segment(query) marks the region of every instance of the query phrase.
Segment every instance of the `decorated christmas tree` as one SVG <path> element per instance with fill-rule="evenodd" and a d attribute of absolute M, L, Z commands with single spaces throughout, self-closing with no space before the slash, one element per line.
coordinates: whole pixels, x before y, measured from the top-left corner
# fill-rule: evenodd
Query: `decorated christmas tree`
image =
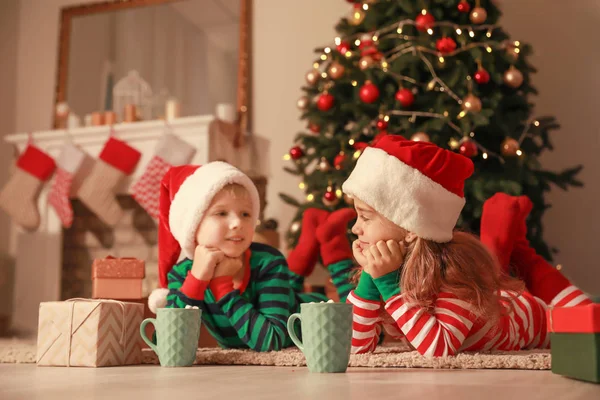
<path fill-rule="evenodd" d="M 553 150 L 549 134 L 559 126 L 553 117 L 535 115 L 530 98 L 537 93 L 530 80 L 535 69 L 526 61 L 532 50 L 529 45 L 511 38 L 499 25 L 501 12 L 493 0 L 349 0 L 349 14 L 336 25 L 337 35 L 328 46 L 316 49 L 317 57 L 307 73 L 303 96 L 296 102 L 308 129 L 299 133 L 285 158 L 291 161 L 284 169 L 299 178 L 301 194 L 279 195 L 285 201 L 298 209 L 286 235 L 288 247 L 294 247 L 301 230 L 302 215 L 305 209 L 313 207 L 331 210 L 352 206 L 352 199 L 343 196 L 341 188 L 364 148 L 375 143 L 384 135 L 401 135 L 408 139 L 429 141 L 471 158 L 476 171 L 465 187 L 466 204 L 458 223 L 458 227 L 478 234 L 483 202 L 496 192 L 529 196 L 535 205 L 528 224 L 530 241 L 540 254 L 551 260 L 552 249 L 543 240 L 542 217 L 548 206 L 545 196 L 553 184 L 565 190 L 570 186 L 582 186 L 576 177 L 581 165 L 557 173 L 543 169 L 538 160 L 543 151 Z"/>

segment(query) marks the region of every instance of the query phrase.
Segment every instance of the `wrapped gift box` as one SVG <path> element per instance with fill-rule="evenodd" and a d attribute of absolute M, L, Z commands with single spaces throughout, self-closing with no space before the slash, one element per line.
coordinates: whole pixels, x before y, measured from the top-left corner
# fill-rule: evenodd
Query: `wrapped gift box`
<path fill-rule="evenodd" d="M 109 300 L 76 299 L 60 302 L 40 302 L 37 350 L 37 366 L 77 366 L 96 367 L 141 364 L 142 344 L 139 328 L 144 316 L 144 308 L 142 304 Z"/>
<path fill-rule="evenodd" d="M 134 258 L 117 258 L 110 256 L 100 259 L 95 259 L 92 266 L 92 297 L 97 298 L 120 299 L 142 299 L 142 282 L 145 275 L 145 261 Z"/>
<path fill-rule="evenodd" d="M 593 382 L 600 383 L 600 304 L 596 303 L 588 305 L 575 307 L 549 309 L 547 313 L 548 329 L 551 337 L 552 371 L 554 373 L 577 379 Z"/>

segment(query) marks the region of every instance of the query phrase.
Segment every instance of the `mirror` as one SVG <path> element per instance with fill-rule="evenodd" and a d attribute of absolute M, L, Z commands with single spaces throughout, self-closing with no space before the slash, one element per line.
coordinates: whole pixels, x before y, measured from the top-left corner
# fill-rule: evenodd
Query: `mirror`
<path fill-rule="evenodd" d="M 115 111 L 118 123 L 127 118 L 126 105 L 134 103 L 138 119 L 148 120 L 168 118 L 170 113 L 186 116 L 214 114 L 218 103 L 234 104 L 237 110 L 244 113 L 248 106 L 249 0 L 119 0 L 65 8 L 62 12 L 62 17 L 56 105 L 66 103 L 71 112 L 82 118 L 93 113 Z M 59 121 L 55 119 L 55 127 L 60 127 Z"/>

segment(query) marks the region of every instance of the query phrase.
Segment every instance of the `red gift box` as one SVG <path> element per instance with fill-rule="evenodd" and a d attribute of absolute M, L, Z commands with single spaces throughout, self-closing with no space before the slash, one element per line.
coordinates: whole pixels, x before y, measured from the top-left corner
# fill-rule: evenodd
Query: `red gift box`
<path fill-rule="evenodd" d="M 547 327 L 551 337 L 552 372 L 565 376 L 586 381 L 600 383 L 600 304 L 596 303 L 580 306 L 572 307 L 552 308 L 547 311 Z"/>
<path fill-rule="evenodd" d="M 92 266 L 92 298 L 125 299 L 142 299 L 142 281 L 145 276 L 145 261 L 135 258 L 117 258 L 110 256 L 100 259 L 95 259 Z"/>
<path fill-rule="evenodd" d="M 547 327 L 549 332 L 562 333 L 596 333 L 600 332 L 600 304 L 595 303 L 582 306 L 570 307 L 562 307 L 552 308 L 547 311 Z"/>

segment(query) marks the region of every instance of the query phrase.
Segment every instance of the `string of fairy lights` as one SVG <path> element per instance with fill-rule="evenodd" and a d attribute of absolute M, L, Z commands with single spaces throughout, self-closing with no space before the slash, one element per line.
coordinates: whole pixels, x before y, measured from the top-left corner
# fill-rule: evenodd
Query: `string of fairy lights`
<path fill-rule="evenodd" d="M 334 40 L 335 46 L 325 47 L 318 60 L 313 63 L 313 69 L 305 75 L 307 84 L 313 86 L 318 85 L 320 94 L 312 99 L 302 96 L 297 103 L 298 109 L 305 110 L 314 102 L 320 111 L 327 111 L 333 107 L 336 99 L 328 92 L 345 73 L 345 67 L 333 57 L 332 52 L 336 51 L 348 59 L 361 55 L 355 64 L 363 71 L 372 68 L 379 68 L 397 81 L 399 88 L 395 95 L 401 109 L 382 110 L 370 125 L 379 128 L 379 134 L 372 139 L 372 145 L 381 134 L 385 134 L 390 116 L 408 118 L 409 122 L 415 123 L 418 118 L 438 118 L 460 137 L 451 137 L 448 146 L 468 157 L 476 157 L 480 152 L 483 159 L 493 157 L 505 164 L 504 156 L 523 156 L 521 146 L 525 138 L 534 136 L 529 132 L 532 126 L 540 126 L 538 119 L 531 119 L 526 122 L 522 133 L 518 139 L 508 137 L 501 143 L 501 155 L 486 148 L 474 139 L 474 131 L 465 132 L 453 121 L 462 119 L 469 113 L 479 113 L 482 108 L 481 100 L 472 93 L 473 83 L 486 84 L 490 79 L 489 73 L 483 68 L 481 59 L 477 59 L 478 69 L 474 76 L 467 75 L 468 95 L 461 99 L 440 76 L 426 54 L 433 55 L 442 66 L 447 59 L 476 48 L 481 48 L 489 53 L 503 50 L 510 61 L 510 66 L 503 74 L 503 83 L 514 89 L 518 89 L 524 81 L 523 75 L 514 65 L 521 51 L 519 41 L 502 41 L 482 40 L 466 43 L 469 39 L 474 39 L 481 32 L 485 32 L 485 37 L 491 40 L 494 30 L 501 28 L 495 24 L 485 24 L 487 13 L 476 0 L 476 7 L 472 9 L 466 0 L 460 0 L 458 6 L 460 12 L 470 12 L 470 19 L 473 25 L 464 25 L 443 21 L 438 21 L 425 9 L 414 19 L 403 19 L 368 33 L 360 32 L 343 38 L 338 36 Z M 452 118 L 448 112 L 439 113 L 410 110 L 418 86 L 430 91 L 437 91 L 450 97 L 461 107 L 461 111 Z M 430 82 L 419 82 L 410 77 L 390 71 L 390 64 L 407 53 L 419 58 L 431 75 Z M 361 25 L 373 0 L 368 0 L 363 3 L 355 3 L 348 20 L 351 25 Z M 406 35 L 408 25 L 431 36 L 441 34 L 434 49 L 413 42 L 423 37 Z M 379 98 L 379 89 L 367 79 L 360 88 L 359 97 L 364 103 L 373 103 Z M 330 181 L 323 200 L 328 205 L 336 205 L 343 195 L 340 189 L 335 190 Z M 384 40 L 399 39 L 405 41 L 382 54 L 377 47 L 377 43 Z M 358 158 L 367 144 L 357 142 L 358 135 L 351 136 L 347 143 L 354 148 L 353 158 Z M 283 159 L 299 161 L 305 154 L 301 146 L 294 146 Z M 416 132 L 410 139 L 429 141 L 429 135 L 425 132 Z M 346 158 L 343 150 L 334 160 L 334 167 L 338 169 Z M 325 159 L 321 159 L 318 168 L 324 172 L 331 167 Z M 322 128 L 310 122 L 309 127 L 312 132 L 318 134 Z M 314 200 L 314 193 L 309 193 L 306 198 L 309 202 Z M 302 181 L 298 187 L 305 190 L 307 185 Z M 356 79 L 350 82 L 355 87 L 360 84 Z M 406 83 L 412 85 L 414 90 L 405 89 Z M 353 52 L 352 45 L 358 50 Z M 453 36 L 457 38 L 458 45 Z"/>

